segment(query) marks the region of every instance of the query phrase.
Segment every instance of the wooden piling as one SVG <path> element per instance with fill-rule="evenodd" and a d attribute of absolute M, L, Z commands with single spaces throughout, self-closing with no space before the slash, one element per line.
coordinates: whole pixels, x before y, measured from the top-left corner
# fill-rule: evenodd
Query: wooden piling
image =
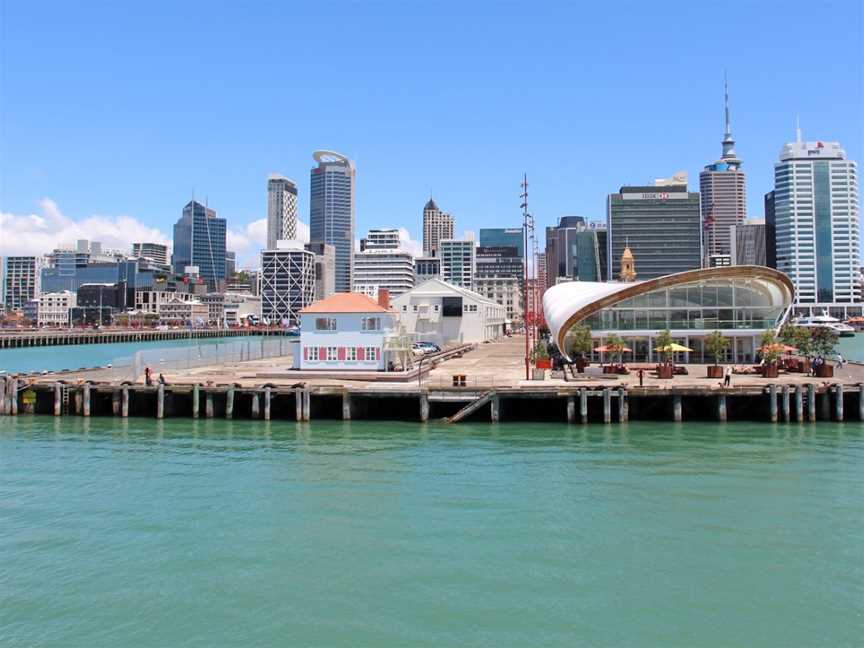
<path fill-rule="evenodd" d="M 574 395 L 570 395 L 567 397 L 566 410 L 567 422 L 571 424 L 575 423 L 576 415 L 576 404 Z"/>
<path fill-rule="evenodd" d="M 9 382 L 9 414 L 16 417 L 18 413 L 18 381 L 17 377 L 13 377 Z"/>
<path fill-rule="evenodd" d="M 225 418 L 229 419 L 233 418 L 234 401 L 235 389 L 234 384 L 228 387 L 226 395 L 226 403 Z"/>
<path fill-rule="evenodd" d="M 420 421 L 424 423 L 428 421 L 429 417 L 429 398 L 427 392 L 422 392 L 419 397 L 419 407 Z"/>
<path fill-rule="evenodd" d="M 795 389 L 795 413 L 796 421 L 800 423 L 804 421 L 803 394 L 803 385 L 797 385 Z"/>
<path fill-rule="evenodd" d="M 782 400 L 782 411 L 783 421 L 787 423 L 790 422 L 790 394 L 788 385 L 783 385 L 781 390 Z"/>
<path fill-rule="evenodd" d="M 112 392 L 112 416 L 120 416 L 120 409 L 121 405 L 120 400 L 121 400 L 120 391 L 115 388 Z"/>
<path fill-rule="evenodd" d="M 725 393 L 720 393 L 717 398 L 717 417 L 718 421 L 723 422 L 727 422 L 727 401 Z"/>
<path fill-rule="evenodd" d="M 580 415 L 581 423 L 586 424 L 588 423 L 588 411 L 587 390 L 583 387 L 580 391 Z"/>
<path fill-rule="evenodd" d="M 498 395 L 496 395 L 491 398 L 490 403 L 490 419 L 492 423 L 498 423 L 500 419 L 500 399 Z"/>
<path fill-rule="evenodd" d="M 611 423 L 611 391 L 608 387 L 603 389 L 603 417 L 604 423 Z"/>
<path fill-rule="evenodd" d="M 83 404 L 82 409 L 82 413 L 84 417 L 89 417 L 91 414 L 91 393 L 90 384 L 87 382 L 85 382 L 82 387 Z"/>
<path fill-rule="evenodd" d="M 351 397 L 350 392 L 346 390 L 342 394 L 342 416 L 343 420 L 351 420 Z"/>
<path fill-rule="evenodd" d="M 61 383 L 57 382 L 53 384 L 53 410 L 54 416 L 62 416 L 62 391 L 63 387 Z"/>
<path fill-rule="evenodd" d="M 304 407 L 303 396 L 303 392 L 300 388 L 294 389 L 295 397 L 295 411 L 296 421 L 299 422 L 303 421 L 303 413 Z"/>
<path fill-rule="evenodd" d="M 777 384 L 770 384 L 768 387 L 769 409 L 769 418 L 772 423 L 776 423 L 778 420 L 777 389 Z"/>
<path fill-rule="evenodd" d="M 311 391 L 307 388 L 303 390 L 303 409 L 304 421 L 310 421 L 311 417 Z"/>
<path fill-rule="evenodd" d="M 200 402 L 200 387 L 198 384 L 194 384 L 192 390 L 192 415 L 193 419 L 199 418 Z"/>
<path fill-rule="evenodd" d="M 165 393 L 164 386 L 161 382 L 157 385 L 156 402 L 156 418 L 160 419 L 164 418 L 164 407 Z"/>
<path fill-rule="evenodd" d="M 837 384 L 835 387 L 835 417 L 836 421 L 841 422 L 844 420 L 844 389 L 842 384 Z"/>
<path fill-rule="evenodd" d="M 672 395 L 673 419 L 676 423 L 680 423 L 683 418 L 682 398 L 681 394 L 676 393 Z"/>
<path fill-rule="evenodd" d="M 271 416 L 271 387 L 267 386 L 264 391 L 264 420 L 270 420 Z"/>
<path fill-rule="evenodd" d="M 618 408 L 619 422 L 626 423 L 629 418 L 629 408 L 628 397 L 625 389 L 622 387 L 618 389 Z"/>
<path fill-rule="evenodd" d="M 205 417 L 209 419 L 214 417 L 215 413 L 214 398 L 214 393 L 209 389 L 205 391 Z"/>
<path fill-rule="evenodd" d="M 808 422 L 816 422 L 816 395 L 815 386 L 812 382 L 807 385 L 808 415 Z"/>
<path fill-rule="evenodd" d="M 822 420 L 831 421 L 831 405 L 830 401 L 831 397 L 830 392 L 830 388 L 826 388 L 821 399 L 819 406 L 819 418 Z"/>
<path fill-rule="evenodd" d="M 252 394 L 251 399 L 251 417 L 256 420 L 260 418 L 260 395 L 257 391 Z"/>
<path fill-rule="evenodd" d="M 858 397 L 858 415 L 859 421 L 864 421 L 864 383 L 859 384 Z"/>
<path fill-rule="evenodd" d="M 7 380 L 5 376 L 0 376 L 0 415 L 8 415 L 8 387 Z"/>
<path fill-rule="evenodd" d="M 128 385 L 123 384 L 121 391 L 121 418 L 128 418 L 129 414 L 129 389 Z"/>

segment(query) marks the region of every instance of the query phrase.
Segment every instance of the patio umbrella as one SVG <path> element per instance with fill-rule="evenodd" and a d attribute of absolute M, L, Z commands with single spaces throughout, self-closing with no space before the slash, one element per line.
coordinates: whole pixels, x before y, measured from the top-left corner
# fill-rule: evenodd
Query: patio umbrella
<path fill-rule="evenodd" d="M 607 345 L 602 345 L 604 346 L 596 347 L 595 351 L 604 353 L 615 352 L 631 353 L 632 351 L 631 349 L 625 346 L 621 347 L 611 347 Z"/>
<path fill-rule="evenodd" d="M 661 347 L 654 348 L 656 349 L 654 350 L 662 353 L 675 352 L 692 352 L 692 349 L 680 344 L 676 343 L 671 343 Z"/>

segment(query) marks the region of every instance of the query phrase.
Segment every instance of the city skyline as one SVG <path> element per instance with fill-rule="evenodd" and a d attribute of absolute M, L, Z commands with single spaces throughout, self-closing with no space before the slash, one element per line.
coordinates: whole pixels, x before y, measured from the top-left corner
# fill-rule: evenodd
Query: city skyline
<path fill-rule="evenodd" d="M 340 16 L 336 30 L 359 29 L 374 18 L 387 30 L 406 29 L 379 46 L 362 48 L 355 65 L 372 66 L 371 88 L 363 90 L 354 79 L 334 91 L 340 99 L 352 92 L 352 108 L 344 123 L 333 123 L 334 109 L 290 109 L 287 118 L 302 126 L 303 135 L 277 136 L 263 113 L 231 103 L 231 117 L 215 127 L 227 107 L 216 101 L 208 118 L 193 113 L 181 102 L 167 102 L 174 117 L 163 132 L 161 108 L 151 116 L 152 102 L 133 106 L 130 88 L 112 95 L 125 119 L 122 132 L 140 155 L 109 160 L 121 123 L 109 118 L 101 122 L 72 105 L 64 122 L 45 118 L 35 80 L 58 81 L 52 88 L 97 101 L 111 89 L 96 61 L 109 42 L 80 51 L 66 46 L 68 25 L 90 20 L 105 27 L 121 19 L 111 11 L 68 16 L 61 6 L 42 27 L 47 37 L 43 61 L 22 61 L 23 44 L 18 33 L 37 18 L 27 7 L 10 7 L 5 18 L 5 95 L 17 98 L 4 107 L 1 205 L 4 227 L 14 227 L 21 248 L 2 253 L 32 254 L 40 239 L 46 252 L 55 246 L 54 234 L 95 226 L 86 236 L 119 247 L 108 234 L 121 232 L 138 240 L 166 242 L 178 208 L 193 194 L 215 206 L 229 222 L 228 248 L 238 251 L 240 266 L 249 267 L 266 236 L 266 204 L 260 186 L 271 172 L 304 179 L 309 153 L 320 147 L 339 149 L 358 164 L 356 235 L 374 227 L 402 227 L 420 241 L 419 204 L 430 190 L 456 219 L 460 231 L 519 224 L 518 180 L 524 170 L 531 181 L 531 207 L 541 229 L 567 214 L 583 214 L 591 220 L 603 220 L 606 195 L 624 184 L 638 185 L 682 167 L 693 178 L 717 156 L 717 140 L 723 126 L 723 71 L 727 68 L 734 112 L 736 153 L 747 162 L 747 217 L 763 217 L 762 196 L 772 188 L 773 164 L 784 143 L 790 140 L 799 113 L 806 140 L 840 141 L 851 159 L 862 159 L 862 90 L 853 75 L 826 64 L 837 55 L 854 57 L 860 45 L 860 7 L 850 2 L 848 12 L 821 12 L 806 5 L 779 18 L 769 7 L 737 15 L 745 9 L 699 7 L 682 11 L 637 9 L 632 26 L 615 24 L 615 34 L 608 33 L 609 19 L 590 10 L 584 17 L 585 33 L 574 47 L 540 35 L 561 30 L 543 10 L 526 19 L 527 57 L 520 62 L 505 50 L 504 37 L 516 19 L 513 9 L 504 7 L 489 21 L 488 54 L 478 56 L 467 34 L 482 16 L 466 15 L 464 29 L 443 31 L 451 50 L 439 66 L 405 46 L 426 19 L 436 26 L 443 18 L 423 7 L 389 16 Z M 678 61 L 678 76 L 687 82 L 652 83 L 648 71 L 658 63 L 696 46 L 708 51 L 728 38 L 722 24 L 737 23 L 736 48 L 710 66 L 703 59 Z M 783 32 L 797 27 L 834 34 L 832 52 L 803 53 L 784 46 Z M 182 70 L 193 66 L 194 86 L 211 84 L 222 55 L 201 62 L 185 45 L 172 45 L 169 54 Z M 416 100 L 435 84 L 461 98 L 455 116 L 465 124 L 457 127 Z M 145 90 L 173 86 L 177 79 L 158 56 L 152 73 L 132 64 L 128 75 Z M 291 92 L 314 93 L 325 90 L 318 62 L 297 78 Z M 167 160 L 177 148 L 203 144 L 210 147 L 205 163 L 192 165 Z M 49 68 L 62 53 L 72 58 L 62 68 L 92 71 L 75 89 Z M 299 183 L 300 239 L 305 238 L 309 223 L 309 191 Z M 653 61 L 637 61 L 634 53 L 672 33 L 680 40 L 656 49 Z M 157 5 L 144 11 L 143 24 L 170 22 L 172 9 Z M 266 54 L 252 44 L 236 63 L 246 72 Z M 275 91 L 255 75 L 243 85 L 255 99 Z M 391 71 L 374 63 L 392 51 L 405 52 L 405 61 Z M 206 18 L 202 28 L 217 33 L 228 28 L 228 17 Z M 325 19 L 312 9 L 303 9 L 298 21 L 311 28 Z M 599 34 L 616 41 L 633 40 L 621 53 L 613 56 Z M 42 213 L 65 217 L 41 228 L 29 215 Z M 456 64 L 470 45 L 475 61 L 462 73 Z M 766 53 L 782 47 L 788 64 L 778 68 Z M 234 35 L 243 45 L 250 41 L 250 25 L 243 23 Z M 136 54 L 127 47 L 117 46 L 117 66 Z M 513 92 L 512 79 L 525 77 L 524 94 Z M 127 36 L 131 26 L 121 22 L 111 39 Z M 587 55 L 593 63 L 591 71 L 575 67 Z M 396 83 L 412 65 L 419 69 L 403 83 Z M 228 65 L 228 79 L 241 83 L 234 66 Z M 312 61 L 301 47 L 296 65 Z M 70 132 L 86 118 L 90 120 L 80 134 Z M 339 44 L 327 59 L 345 52 Z M 411 164 L 398 163 L 408 152 Z M 152 141 L 142 142 L 139 129 Z"/>

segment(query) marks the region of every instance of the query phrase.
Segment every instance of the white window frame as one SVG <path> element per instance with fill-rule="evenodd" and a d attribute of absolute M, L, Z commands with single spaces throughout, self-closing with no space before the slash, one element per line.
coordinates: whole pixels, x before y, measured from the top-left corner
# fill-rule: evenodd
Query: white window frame
<path fill-rule="evenodd" d="M 334 346 L 327 346 L 327 356 L 326 361 L 337 361 L 338 357 L 338 348 Z"/>
<path fill-rule="evenodd" d="M 351 362 L 357 362 L 357 348 L 353 346 L 349 346 L 346 350 L 346 361 Z"/>
<path fill-rule="evenodd" d="M 319 317 L 315 319 L 315 331 L 336 331 L 336 319 L 334 318 Z"/>

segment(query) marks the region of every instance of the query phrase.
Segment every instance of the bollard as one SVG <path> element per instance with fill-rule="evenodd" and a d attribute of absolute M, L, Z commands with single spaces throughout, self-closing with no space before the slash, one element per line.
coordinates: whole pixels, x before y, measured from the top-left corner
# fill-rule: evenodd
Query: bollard
<path fill-rule="evenodd" d="M 804 421 L 803 398 L 803 385 L 797 385 L 795 391 L 795 403 L 796 421 L 800 423 Z"/>
<path fill-rule="evenodd" d="M 295 396 L 295 407 L 296 421 L 303 421 L 303 400 L 302 391 L 298 388 L 294 390 Z"/>
<path fill-rule="evenodd" d="M 611 423 L 611 391 L 608 387 L 603 389 L 603 417 L 604 423 Z"/>
<path fill-rule="evenodd" d="M 835 418 L 838 422 L 842 422 L 844 419 L 844 389 L 842 384 L 837 384 L 835 387 Z"/>
<path fill-rule="evenodd" d="M 205 418 L 213 418 L 215 410 L 214 405 L 214 399 L 213 392 L 208 389 L 205 393 Z"/>
<path fill-rule="evenodd" d="M 260 419 L 260 396 L 257 391 L 252 394 L 251 407 L 251 415 L 253 419 Z"/>
<path fill-rule="evenodd" d="M 54 384 L 54 391 L 53 389 L 54 399 L 53 406 L 54 412 L 54 416 L 62 416 L 62 385 L 58 382 Z"/>
<path fill-rule="evenodd" d="M 567 416 L 567 422 L 572 425 L 575 421 L 576 415 L 576 407 L 575 398 L 572 394 L 567 397 L 567 404 L 566 408 Z"/>
<path fill-rule="evenodd" d="M 816 398 L 815 385 L 811 383 L 807 385 L 808 413 L 808 422 L 816 422 Z"/>
<path fill-rule="evenodd" d="M 91 391 L 89 383 L 85 382 L 82 388 L 83 392 L 83 416 L 89 417 L 91 413 Z"/>
<path fill-rule="evenodd" d="M 200 388 L 198 384 L 194 384 L 192 390 L 192 417 L 195 419 L 199 418 L 200 398 Z"/>
<path fill-rule="evenodd" d="M 165 395 L 164 388 L 164 384 L 159 383 L 157 387 L 156 410 L 156 418 L 160 419 L 164 418 L 164 401 Z"/>
<path fill-rule="evenodd" d="M 583 424 L 588 424 L 588 411 L 587 390 L 583 387 L 580 391 L 580 417 Z"/>
<path fill-rule="evenodd" d="M 675 393 L 677 394 L 673 394 L 673 418 L 674 422 L 679 423 L 683 420 L 682 395 Z"/>
<path fill-rule="evenodd" d="M 768 387 L 769 409 L 769 418 L 772 423 L 776 423 L 778 420 L 777 397 L 777 388 L 776 384 L 770 384 Z"/>
<path fill-rule="evenodd" d="M 270 420 L 271 416 L 271 389 L 269 386 L 264 389 L 264 420 Z"/>
<path fill-rule="evenodd" d="M 128 418 L 129 414 L 129 389 L 128 385 L 123 385 L 121 393 L 121 418 Z"/>
<path fill-rule="evenodd" d="M 420 393 L 419 403 L 420 413 L 420 421 L 424 423 L 428 421 L 429 417 L 429 402 L 428 393 Z"/>
<path fill-rule="evenodd" d="M 717 398 L 717 415 L 718 421 L 723 422 L 727 422 L 727 403 L 726 394 L 719 394 Z"/>
<path fill-rule="evenodd" d="M 787 423 L 790 422 L 790 400 L 789 385 L 782 385 L 782 409 L 783 421 Z"/>
<path fill-rule="evenodd" d="M 225 418 L 230 420 L 233 416 L 234 400 L 235 388 L 232 384 L 228 389 L 226 395 L 226 403 Z"/>
<path fill-rule="evenodd" d="M 345 391 L 342 395 L 342 416 L 343 420 L 351 420 L 351 396 L 349 392 Z"/>
<path fill-rule="evenodd" d="M 624 388 L 622 386 L 618 391 L 618 404 L 619 422 L 623 423 L 628 421 L 629 417 L 629 406 L 627 394 Z"/>

